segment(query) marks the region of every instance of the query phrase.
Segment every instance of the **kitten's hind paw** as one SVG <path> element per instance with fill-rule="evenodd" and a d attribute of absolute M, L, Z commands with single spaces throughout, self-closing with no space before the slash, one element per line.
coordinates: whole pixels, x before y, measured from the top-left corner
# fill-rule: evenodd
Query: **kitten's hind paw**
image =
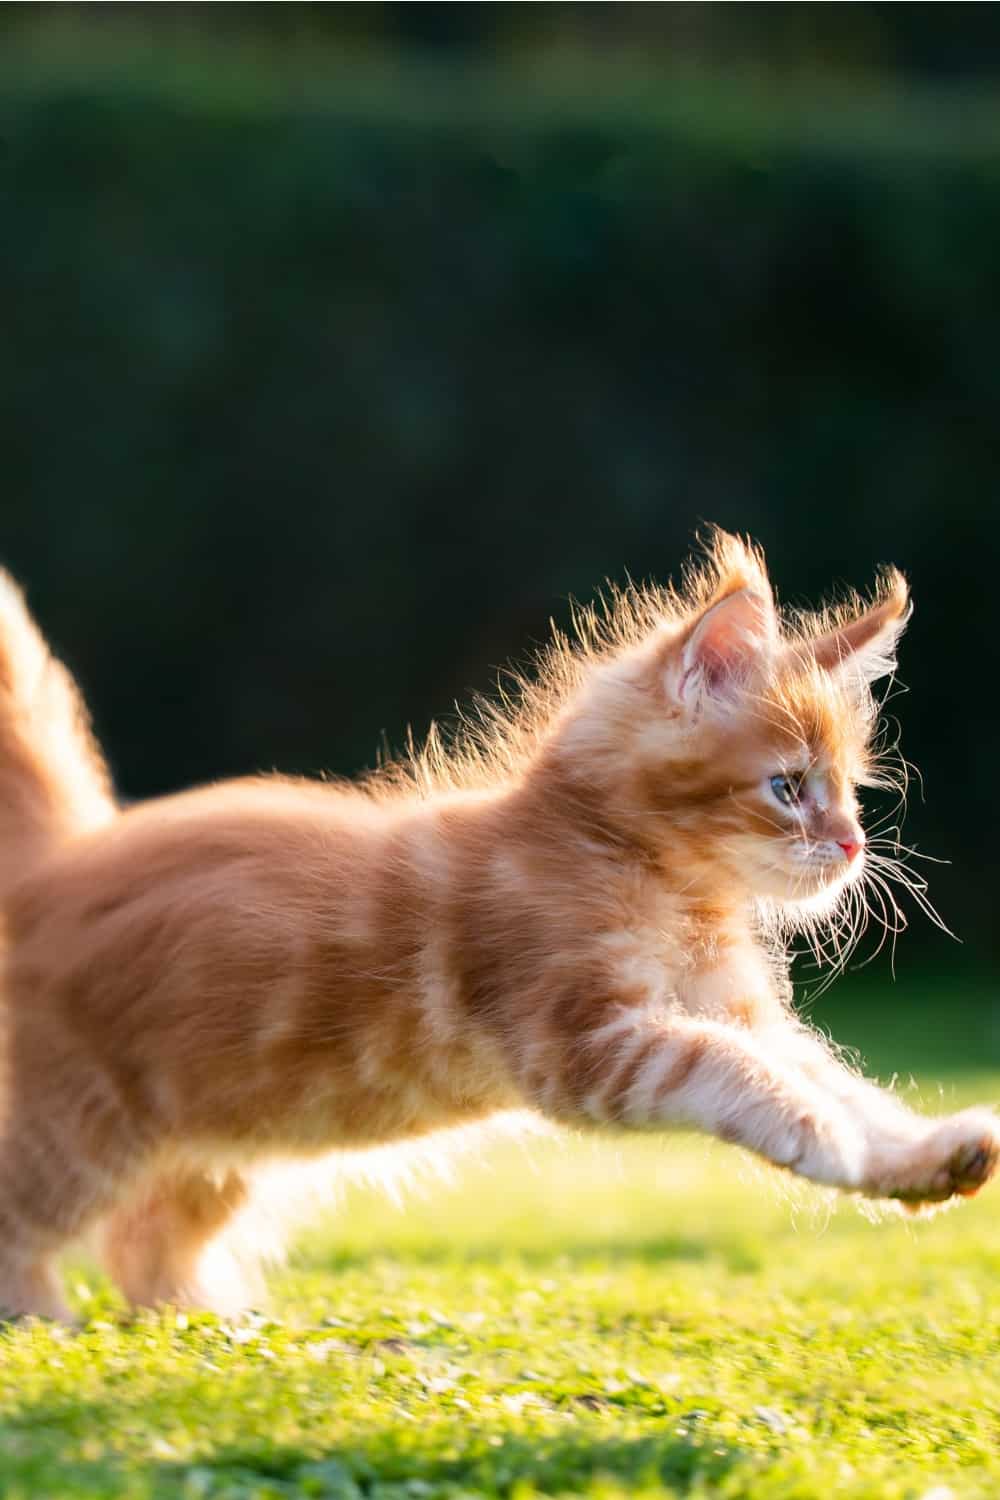
<path fill-rule="evenodd" d="M 986 1110 L 972 1109 L 944 1119 L 916 1141 L 885 1155 L 865 1189 L 869 1196 L 895 1199 L 914 1212 L 927 1205 L 939 1204 L 955 1196 L 973 1196 L 993 1175 L 1000 1161 L 1000 1121 Z"/>

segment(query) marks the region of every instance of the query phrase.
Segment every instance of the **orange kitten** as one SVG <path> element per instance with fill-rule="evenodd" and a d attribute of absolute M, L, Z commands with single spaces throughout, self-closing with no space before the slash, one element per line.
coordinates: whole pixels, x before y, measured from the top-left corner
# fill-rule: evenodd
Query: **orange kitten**
<path fill-rule="evenodd" d="M 790 1012 L 786 958 L 774 933 L 834 912 L 867 859 L 854 788 L 871 775 L 872 681 L 889 671 L 908 607 L 903 578 L 887 572 L 874 601 L 796 620 L 778 615 L 760 554 L 720 532 L 681 593 L 648 591 L 616 598 L 606 617 L 583 616 L 576 645 L 557 641 L 517 708 L 487 711 L 481 733 L 447 754 L 433 735 L 424 752 L 357 787 L 270 778 L 238 780 L 118 811 L 70 678 L 51 658 L 9 579 L 0 594 L 0 875 L 6 922 L 0 1205 L 0 1303 L 7 1312 L 66 1316 L 52 1261 L 67 1240 L 100 1221 L 109 1270 L 133 1302 L 232 1303 L 251 1293 L 229 1277 L 221 1300 L 209 1274 L 224 1228 L 244 1206 L 259 1166 L 382 1145 L 526 1106 L 567 1124 L 648 1130 L 679 1126 L 710 1132 L 819 1183 L 917 1205 L 976 1190 L 995 1170 L 999 1123 L 981 1110 L 929 1122 L 844 1067 Z"/>

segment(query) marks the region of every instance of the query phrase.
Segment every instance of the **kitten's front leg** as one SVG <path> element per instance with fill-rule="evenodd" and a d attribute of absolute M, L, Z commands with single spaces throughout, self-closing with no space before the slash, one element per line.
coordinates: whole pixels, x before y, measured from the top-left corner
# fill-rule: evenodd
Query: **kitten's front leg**
<path fill-rule="evenodd" d="M 743 1029 L 650 1006 L 619 1004 L 609 998 L 596 1017 L 593 1002 L 553 1004 L 543 1033 L 519 1039 L 515 1065 L 528 1098 L 545 1114 L 565 1122 L 600 1124 L 636 1129 L 676 1126 L 698 1129 L 745 1147 L 813 1181 L 850 1190 L 861 1188 L 865 1165 L 865 1137 L 847 1110 L 794 1068 L 769 1058 L 757 1040 Z"/>
<path fill-rule="evenodd" d="M 769 1053 L 800 1069 L 820 1088 L 847 1107 L 864 1131 L 866 1164 L 861 1190 L 869 1196 L 898 1199 L 913 1209 L 958 1195 L 973 1196 L 993 1174 L 1000 1159 L 1000 1122 L 986 1110 L 970 1109 L 936 1121 L 913 1113 L 890 1092 L 847 1068 L 815 1034 L 791 1022 L 768 1032 L 763 1039 Z"/>
<path fill-rule="evenodd" d="M 562 1121 L 644 1129 L 675 1126 L 695 1128 L 740 1145 L 812 1181 L 872 1197 L 897 1199 L 915 1205 L 976 1191 L 993 1174 L 1000 1156 L 1000 1123 L 984 1111 L 969 1111 L 940 1122 L 921 1121 L 900 1110 L 900 1119 L 916 1121 L 891 1128 L 866 1116 L 854 1097 L 837 1097 L 830 1071 L 807 1072 L 798 1060 L 782 1056 L 773 1035 L 758 1036 L 743 1028 L 657 1008 L 607 1002 L 595 1025 L 593 1005 L 553 1007 L 553 1028 L 544 1041 L 526 1047 L 518 1066 L 527 1095 L 545 1113 Z M 592 1018 L 589 1026 L 579 1025 L 584 1013 Z M 841 1068 L 838 1086 L 851 1076 Z"/>

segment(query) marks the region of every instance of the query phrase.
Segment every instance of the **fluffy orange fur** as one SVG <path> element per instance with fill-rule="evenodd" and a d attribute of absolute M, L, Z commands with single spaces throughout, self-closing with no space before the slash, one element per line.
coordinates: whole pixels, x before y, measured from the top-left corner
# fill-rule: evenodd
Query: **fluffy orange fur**
<path fill-rule="evenodd" d="M 856 890 L 867 858 L 854 789 L 875 775 L 873 681 L 889 670 L 909 604 L 901 575 L 885 572 L 870 603 L 854 597 L 816 616 L 777 611 L 761 554 L 736 538 L 717 532 L 678 590 L 628 590 L 578 617 L 575 640 L 556 639 L 536 672 L 497 703 L 485 704 L 448 749 L 433 732 L 424 748 L 357 786 L 258 777 L 217 785 L 118 811 L 74 685 L 48 652 L 11 581 L 0 590 L 0 891 L 5 921 L 0 1159 L 0 1303 L 7 1312 L 66 1316 L 53 1259 L 70 1237 L 97 1226 L 110 1272 L 133 1302 L 229 1306 L 256 1293 L 224 1261 L 226 1229 L 246 1211 L 258 1171 L 280 1162 L 368 1150 L 525 1107 L 568 1124 L 630 1129 L 694 1128 L 712 1132 L 819 1183 L 916 1205 L 976 1190 L 994 1170 L 1000 1142 L 996 1121 L 980 1110 L 930 1122 L 848 1070 L 791 1013 L 782 931 L 834 917 Z"/>

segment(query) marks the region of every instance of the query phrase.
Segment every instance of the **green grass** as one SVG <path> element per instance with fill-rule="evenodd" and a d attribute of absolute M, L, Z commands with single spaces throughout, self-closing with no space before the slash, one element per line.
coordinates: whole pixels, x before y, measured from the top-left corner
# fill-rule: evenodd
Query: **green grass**
<path fill-rule="evenodd" d="M 678 1138 L 629 1143 L 560 1138 L 500 1144 L 459 1164 L 452 1184 L 431 1186 L 397 1208 L 383 1196 L 351 1188 L 341 1210 L 302 1241 L 288 1268 L 274 1278 L 272 1312 L 236 1325 L 167 1313 L 129 1321 L 94 1271 L 73 1266 L 69 1283 L 87 1325 L 79 1333 L 25 1325 L 0 1334 L 0 1494 L 7 1496 L 335 1497 L 556 1496 L 893 1497 L 995 1496 L 1000 1490 L 1000 1308 L 992 1292 L 1000 1269 L 999 1189 L 931 1221 L 870 1223 L 854 1209 L 757 1167 L 733 1150 Z M 868 1044 L 876 1067 L 916 1069 L 935 1108 L 1000 1095 L 1000 1064 L 988 997 L 966 989 L 946 999 L 906 992 L 897 1008 L 881 1014 L 868 991 L 838 1006 L 837 1033 Z"/>

